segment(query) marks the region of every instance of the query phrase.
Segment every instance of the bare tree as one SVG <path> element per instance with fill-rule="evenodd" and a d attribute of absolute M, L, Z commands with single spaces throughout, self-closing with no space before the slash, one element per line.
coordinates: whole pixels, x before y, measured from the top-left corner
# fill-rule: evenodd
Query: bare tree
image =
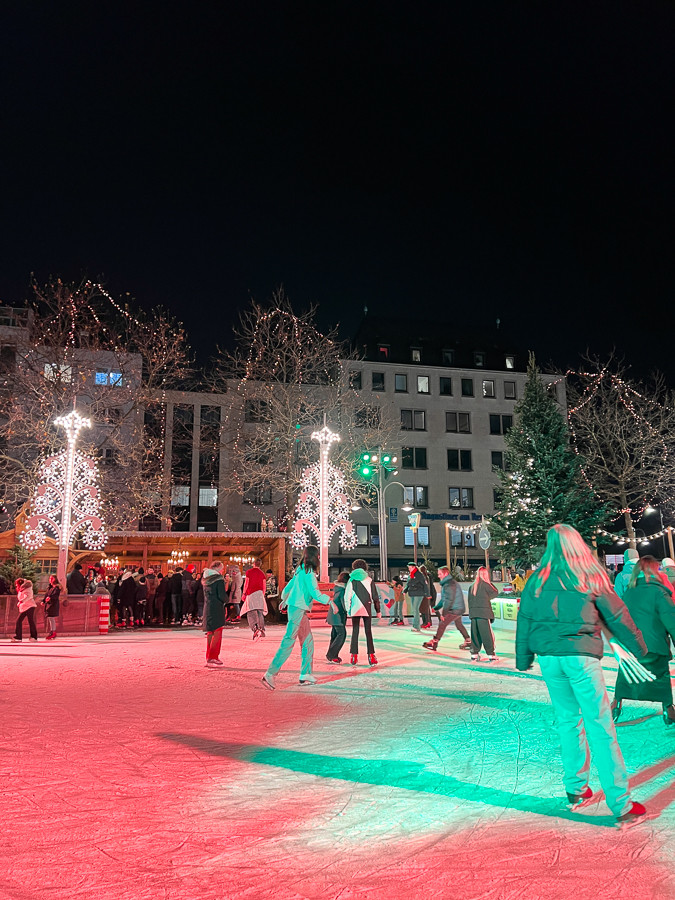
<path fill-rule="evenodd" d="M 32 493 L 40 460 L 63 447 L 63 436 L 53 424 L 54 417 L 76 407 L 91 418 L 94 427 L 81 431 L 79 449 L 99 458 L 106 520 L 112 526 L 126 524 L 169 505 L 162 479 L 164 434 L 163 392 L 184 383 L 192 370 L 184 328 L 161 308 L 146 313 L 114 299 L 101 285 L 88 281 L 75 285 L 54 279 L 44 286 L 33 284 L 34 295 L 17 327 L 3 330 L 3 366 L 0 397 L 0 479 L 8 513 L 12 518 Z"/>
<path fill-rule="evenodd" d="M 277 525 L 286 528 L 293 515 L 303 469 L 317 458 L 318 446 L 311 439 L 311 433 L 326 423 L 341 435 L 342 441 L 334 448 L 331 459 L 346 473 L 348 489 L 354 497 L 364 496 L 371 490 L 356 477 L 356 464 L 359 451 L 389 442 L 394 431 L 390 412 L 385 405 L 366 401 L 350 384 L 350 363 L 354 358 L 346 344 L 339 340 L 336 328 L 324 334 L 317 327 L 315 307 L 297 315 L 283 291 L 275 292 L 269 307 L 254 302 L 242 315 L 235 333 L 237 343 L 235 352 L 220 352 L 212 374 L 212 387 L 231 398 L 223 433 L 227 435 L 231 490 L 237 493 L 266 516 L 264 507 L 272 503 L 277 505 Z"/>
<path fill-rule="evenodd" d="M 583 458 L 583 473 L 600 501 L 610 504 L 617 517 L 623 516 L 629 541 L 633 548 L 637 544 L 632 519 L 640 516 L 646 507 L 658 497 L 663 501 L 671 495 L 673 486 L 675 415 L 670 395 L 661 376 L 656 374 L 647 385 L 629 381 L 624 365 L 611 358 L 606 362 L 588 357 L 586 371 L 567 374 L 569 422 L 573 445 Z"/>

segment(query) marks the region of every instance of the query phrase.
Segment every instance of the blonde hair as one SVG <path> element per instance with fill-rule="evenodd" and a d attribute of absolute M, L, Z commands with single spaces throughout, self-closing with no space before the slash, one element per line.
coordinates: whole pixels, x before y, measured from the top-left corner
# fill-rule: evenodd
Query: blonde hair
<path fill-rule="evenodd" d="M 656 582 L 666 588 L 671 596 L 674 597 L 673 587 L 664 573 L 659 570 L 659 563 L 657 559 L 650 555 L 644 555 L 637 563 L 634 567 L 629 583 L 629 587 L 635 587 L 637 581 L 640 575 L 644 575 L 645 583 Z"/>
<path fill-rule="evenodd" d="M 480 581 L 483 582 L 493 589 L 496 590 L 490 579 L 488 569 L 484 566 L 480 566 L 477 571 L 475 579 L 468 591 L 474 596 L 476 595 Z"/>
<path fill-rule="evenodd" d="M 612 592 L 612 588 L 606 570 L 599 562 L 578 531 L 571 526 L 563 524 L 557 524 L 548 530 L 546 549 L 542 558 L 539 570 L 532 576 L 535 587 L 535 596 L 539 596 L 548 578 L 552 575 L 558 578 L 565 588 L 595 595 Z"/>

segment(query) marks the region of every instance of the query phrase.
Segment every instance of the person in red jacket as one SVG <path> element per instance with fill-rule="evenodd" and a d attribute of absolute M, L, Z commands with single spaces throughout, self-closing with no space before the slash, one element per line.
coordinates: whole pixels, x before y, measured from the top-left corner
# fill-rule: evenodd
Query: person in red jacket
<path fill-rule="evenodd" d="M 265 598 L 266 576 L 260 566 L 260 560 L 256 560 L 254 565 L 246 571 L 242 593 L 242 600 L 241 615 L 246 614 L 249 625 L 253 633 L 253 640 L 257 641 L 265 636 L 265 625 L 264 616 L 267 612 L 267 606 Z"/>

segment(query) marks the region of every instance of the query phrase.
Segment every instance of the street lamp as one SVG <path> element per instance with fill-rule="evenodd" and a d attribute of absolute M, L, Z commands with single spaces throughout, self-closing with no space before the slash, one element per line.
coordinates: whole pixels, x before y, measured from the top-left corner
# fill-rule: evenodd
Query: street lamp
<path fill-rule="evenodd" d="M 643 512 L 646 514 L 651 514 L 657 512 L 659 513 L 661 529 L 662 535 L 661 533 L 663 548 L 663 558 L 665 558 L 667 554 L 666 545 L 666 529 L 664 528 L 663 515 L 661 509 L 648 505 Z M 672 556 L 672 532 L 670 526 L 668 526 L 668 540 L 671 547 L 671 558 Z"/>

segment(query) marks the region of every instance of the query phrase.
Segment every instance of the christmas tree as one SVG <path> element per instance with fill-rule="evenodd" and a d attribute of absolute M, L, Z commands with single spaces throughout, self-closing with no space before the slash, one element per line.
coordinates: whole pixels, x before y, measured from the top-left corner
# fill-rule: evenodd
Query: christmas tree
<path fill-rule="evenodd" d="M 491 530 L 500 548 L 500 555 L 505 562 L 523 566 L 537 564 L 543 552 L 548 529 L 556 523 L 572 524 L 589 543 L 598 529 L 607 519 L 606 507 L 599 503 L 583 478 L 581 470 L 582 460 L 570 446 L 567 422 L 553 395 L 542 380 L 534 358 L 531 353 L 528 368 L 528 376 L 523 396 L 515 408 L 515 423 L 506 436 L 506 469 L 499 472 L 501 488 L 496 515 L 491 524 Z"/>

